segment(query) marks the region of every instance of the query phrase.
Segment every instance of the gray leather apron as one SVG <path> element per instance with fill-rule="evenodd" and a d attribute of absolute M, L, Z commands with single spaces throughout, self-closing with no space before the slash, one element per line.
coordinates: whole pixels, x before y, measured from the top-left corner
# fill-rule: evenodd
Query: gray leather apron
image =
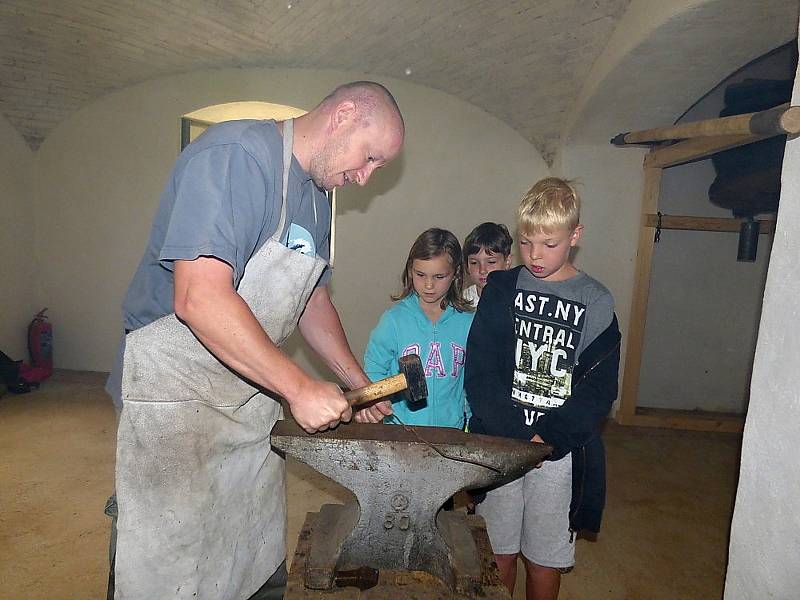
<path fill-rule="evenodd" d="M 229 370 L 197 340 L 188 327 L 171 314 L 127 335 L 122 380 L 123 407 L 118 430 L 116 487 L 119 510 L 115 578 L 117 599 L 160 600 L 166 598 L 237 600 L 249 598 L 286 558 L 286 506 L 284 460 L 270 449 L 269 431 L 282 414 L 280 404 Z M 274 343 L 280 346 L 292 332 L 327 262 L 289 249 L 281 241 L 285 223 L 288 177 L 292 154 L 292 121 L 283 123 L 283 200 L 278 230 L 249 261 L 237 290 Z"/>

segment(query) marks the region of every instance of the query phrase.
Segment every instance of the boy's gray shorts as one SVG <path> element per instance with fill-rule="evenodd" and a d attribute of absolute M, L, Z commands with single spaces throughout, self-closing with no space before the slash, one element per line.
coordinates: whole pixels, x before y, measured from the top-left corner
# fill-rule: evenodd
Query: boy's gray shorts
<path fill-rule="evenodd" d="M 495 554 L 516 554 L 520 552 L 530 561 L 541 566 L 564 569 L 574 566 L 574 538 L 569 530 L 569 512 L 571 497 L 572 460 L 570 454 L 555 462 L 545 461 L 539 469 L 533 469 L 522 477 L 493 490 L 488 491 L 485 499 L 476 508 L 476 513 L 483 517 L 486 522 L 488 534 Z"/>

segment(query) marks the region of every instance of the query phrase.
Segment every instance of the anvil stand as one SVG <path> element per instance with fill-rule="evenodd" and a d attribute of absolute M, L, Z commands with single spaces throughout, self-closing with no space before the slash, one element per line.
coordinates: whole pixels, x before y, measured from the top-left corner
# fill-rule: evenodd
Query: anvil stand
<path fill-rule="evenodd" d="M 509 599 L 508 592 L 500 582 L 482 519 L 457 512 L 438 511 L 444 502 L 459 490 L 494 485 L 519 477 L 550 453 L 549 445 L 471 434 L 445 428 L 348 423 L 330 432 L 308 435 L 291 420 L 278 422 L 272 432 L 272 446 L 306 464 L 352 491 L 357 500 L 343 505 L 324 504 L 319 513 L 309 513 L 302 529 L 289 578 L 285 600 L 310 600 L 319 598 L 444 599 L 464 598 Z M 377 586 L 363 591 L 355 587 L 336 588 L 337 574 L 364 566 L 379 570 L 381 579 Z"/>

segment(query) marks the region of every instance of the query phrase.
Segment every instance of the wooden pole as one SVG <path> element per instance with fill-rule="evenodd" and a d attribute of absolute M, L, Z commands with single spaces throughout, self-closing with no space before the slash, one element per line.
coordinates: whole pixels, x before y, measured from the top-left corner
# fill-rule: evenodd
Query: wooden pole
<path fill-rule="evenodd" d="M 653 239 L 654 230 L 646 224 L 645 215 L 657 212 L 661 186 L 662 168 L 644 167 L 644 187 L 642 199 L 642 220 L 640 224 L 633 294 L 631 306 L 622 390 L 619 410 L 617 414 L 617 421 L 622 424 L 631 424 L 636 412 L 638 389 L 640 375 L 650 283 L 654 240 Z"/>
<path fill-rule="evenodd" d="M 765 139 L 770 136 L 763 136 L 752 134 L 745 135 L 730 135 L 710 137 L 703 137 L 684 140 L 667 146 L 654 148 L 646 157 L 645 166 L 664 168 L 686 163 L 704 158 L 721 151 L 745 145 Z"/>
<path fill-rule="evenodd" d="M 764 111 L 700 121 L 619 134 L 611 142 L 617 146 L 702 137 L 710 137 L 734 135 L 755 135 L 769 137 L 776 135 L 800 133 L 800 106 L 791 106 L 787 103 Z"/>

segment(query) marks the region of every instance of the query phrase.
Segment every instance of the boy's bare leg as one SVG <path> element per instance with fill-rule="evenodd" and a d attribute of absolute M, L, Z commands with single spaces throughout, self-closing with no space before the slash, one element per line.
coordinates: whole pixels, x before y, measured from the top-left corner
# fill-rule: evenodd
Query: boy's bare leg
<path fill-rule="evenodd" d="M 512 596 L 514 592 L 517 572 L 517 559 L 520 554 L 495 554 L 494 558 L 499 570 L 502 583 L 506 586 Z"/>
<path fill-rule="evenodd" d="M 556 600 L 558 596 L 560 587 L 561 572 L 557 568 L 545 567 L 531 562 L 523 556 L 526 572 L 526 600 Z"/>

